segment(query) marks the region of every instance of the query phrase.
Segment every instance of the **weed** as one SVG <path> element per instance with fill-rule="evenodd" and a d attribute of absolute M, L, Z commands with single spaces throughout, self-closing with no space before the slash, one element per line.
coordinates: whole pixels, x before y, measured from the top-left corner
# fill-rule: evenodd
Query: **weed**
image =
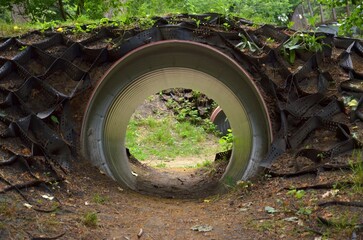
<path fill-rule="evenodd" d="M 270 37 L 265 40 L 266 44 L 270 45 L 275 43 L 275 40 L 272 38 Z"/>
<path fill-rule="evenodd" d="M 363 156 L 362 151 L 355 151 L 353 154 L 352 159 L 353 157 L 354 161 L 350 161 L 351 168 L 352 172 L 351 176 L 350 176 L 354 184 L 353 187 L 353 189 L 357 192 L 363 193 Z"/>
<path fill-rule="evenodd" d="M 167 165 L 165 164 L 167 163 L 161 162 L 159 163 L 154 167 L 159 168 L 166 168 Z"/>
<path fill-rule="evenodd" d="M 297 199 L 302 199 L 305 195 L 306 192 L 304 190 L 300 190 L 292 189 L 288 191 L 287 194 L 290 195 L 294 196 Z"/>
<path fill-rule="evenodd" d="M 97 193 L 93 196 L 93 199 L 92 199 L 94 203 L 100 204 L 104 204 L 108 199 L 108 198 L 101 195 Z"/>
<path fill-rule="evenodd" d="M 339 212 L 333 212 L 332 214 L 332 218 L 330 219 L 325 219 L 322 223 L 320 218 L 319 220 L 322 225 L 327 227 L 324 233 L 325 239 L 329 239 L 337 233 L 341 233 L 340 234 L 344 232 L 348 235 L 352 235 L 352 233 L 356 228 L 357 224 L 358 226 L 360 216 L 359 213 L 353 213 L 350 211 Z"/>
<path fill-rule="evenodd" d="M 233 134 L 231 129 L 227 129 L 228 133 L 224 136 L 223 136 L 219 139 L 219 143 L 221 147 L 222 151 L 227 151 L 232 149 L 233 145 Z"/>
<path fill-rule="evenodd" d="M 300 207 L 296 213 L 296 214 L 301 215 L 308 215 L 312 214 L 312 210 L 308 207 Z"/>
<path fill-rule="evenodd" d="M 4 222 L 2 221 L 0 221 L 0 230 L 2 230 L 6 228 L 6 226 Z"/>
<path fill-rule="evenodd" d="M 0 215 L 2 216 L 6 216 L 7 218 L 11 218 L 13 215 L 14 217 L 14 215 L 16 211 L 15 206 L 11 203 L 4 201 L 5 202 L 0 202 Z"/>
<path fill-rule="evenodd" d="M 209 160 L 205 160 L 201 163 L 197 163 L 196 167 L 198 168 L 202 168 L 209 169 L 213 167 L 213 162 Z"/>
<path fill-rule="evenodd" d="M 299 50 L 305 50 L 309 52 L 315 53 L 320 52 L 322 51 L 325 44 L 321 42 L 321 39 L 325 38 L 325 36 L 316 36 L 315 33 L 311 34 L 308 33 L 296 32 L 289 39 L 283 43 L 283 47 L 281 48 L 281 52 L 284 57 L 290 64 L 294 64 L 296 57 L 296 51 Z"/>
<path fill-rule="evenodd" d="M 262 49 L 257 46 L 254 42 L 249 41 L 245 35 L 240 33 L 239 35 L 242 39 L 240 43 L 239 43 L 234 47 L 241 49 L 242 51 L 246 51 L 247 50 L 252 53 L 258 53 L 262 52 Z"/>
<path fill-rule="evenodd" d="M 96 228 L 98 223 L 98 218 L 97 213 L 93 212 L 88 212 L 84 214 L 82 221 L 85 226 L 93 228 Z"/>
<path fill-rule="evenodd" d="M 17 50 L 22 51 L 23 51 L 27 49 L 27 46 L 22 46 Z"/>

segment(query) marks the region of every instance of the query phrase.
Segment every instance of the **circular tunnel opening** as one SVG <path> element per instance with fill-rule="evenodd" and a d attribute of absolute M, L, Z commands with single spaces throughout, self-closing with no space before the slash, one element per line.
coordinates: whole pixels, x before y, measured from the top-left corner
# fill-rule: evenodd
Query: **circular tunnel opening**
<path fill-rule="evenodd" d="M 141 105 L 139 105 L 131 117 L 127 127 L 125 146 L 131 156 L 147 166 L 162 169 L 180 169 L 180 170 L 204 168 L 212 168 L 217 153 L 226 151 L 232 149 L 233 141 L 232 134 L 227 134 L 220 131 L 219 126 L 214 123 L 215 118 L 211 118 L 215 110 L 220 108 L 216 102 L 200 91 L 191 89 L 178 88 L 176 89 L 165 89 L 146 98 Z"/>
<path fill-rule="evenodd" d="M 135 50 L 118 61 L 104 76 L 94 91 L 86 111 L 82 127 L 81 142 L 83 154 L 89 158 L 91 162 L 121 184 L 137 191 L 171 197 L 196 197 L 221 191 L 229 183 L 244 179 L 248 179 L 256 173 L 259 162 L 267 151 L 271 140 L 270 123 L 265 105 L 251 77 L 233 60 L 216 49 L 200 44 L 184 41 L 166 41 L 147 45 Z M 126 148 L 126 134 L 129 121 L 135 110 L 145 99 L 163 89 L 178 89 L 176 88 L 196 89 L 216 101 L 228 117 L 228 121 L 233 132 L 233 148 L 228 157 L 229 161 L 223 172 L 214 179 L 208 178 L 188 184 L 172 173 L 160 175 L 160 173 L 142 165 L 130 164 L 131 154 Z"/>
<path fill-rule="evenodd" d="M 230 129 L 227 134 L 221 132 L 220 118 L 214 123 L 216 111 L 221 111 L 216 102 L 205 94 L 197 90 L 180 88 L 164 89 L 146 98 L 136 109 L 132 115 L 127 127 L 125 145 L 133 174 L 138 176 L 139 181 L 138 185 L 147 190 L 147 185 L 153 186 L 153 191 L 160 191 L 165 193 L 165 189 L 173 189 L 172 194 L 188 191 L 188 198 L 196 194 L 201 197 L 201 190 L 205 195 L 211 186 L 216 185 L 223 174 L 228 164 L 233 144 L 233 136 Z M 229 122 L 225 117 L 224 121 Z"/>

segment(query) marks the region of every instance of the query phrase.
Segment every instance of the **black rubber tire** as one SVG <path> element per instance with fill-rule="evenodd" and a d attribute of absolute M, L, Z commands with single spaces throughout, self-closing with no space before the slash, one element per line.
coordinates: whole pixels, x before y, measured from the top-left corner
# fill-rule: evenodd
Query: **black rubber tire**
<path fill-rule="evenodd" d="M 164 89 L 173 88 L 185 88 L 194 89 L 204 93 L 209 97 L 215 100 L 227 115 L 234 135 L 234 144 L 230 161 L 223 175 L 219 181 L 221 186 L 227 180 L 232 180 L 248 179 L 256 173 L 259 163 L 268 150 L 271 140 L 271 129 L 267 110 L 263 100 L 251 78 L 235 61 L 219 51 L 209 46 L 193 42 L 172 40 L 150 44 L 132 51 L 113 65 L 98 84 L 93 93 L 84 116 L 81 138 L 81 148 L 84 156 L 118 182 L 132 189 L 136 189 L 136 177 L 132 173 L 124 145 L 126 129 L 130 118 L 136 108 L 149 96 Z"/>

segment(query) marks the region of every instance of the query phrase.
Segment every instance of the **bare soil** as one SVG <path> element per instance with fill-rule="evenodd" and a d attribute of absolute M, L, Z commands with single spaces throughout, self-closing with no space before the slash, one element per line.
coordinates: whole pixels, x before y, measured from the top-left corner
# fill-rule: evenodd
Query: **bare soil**
<path fill-rule="evenodd" d="M 2 239 L 41 239 L 47 237 L 54 237 L 64 234 L 60 239 L 214 239 L 320 239 L 314 231 L 319 232 L 324 230 L 323 226 L 317 225 L 315 217 L 319 214 L 323 216 L 332 218 L 339 212 L 356 211 L 359 221 L 363 220 L 361 209 L 351 207 L 347 209 L 335 207 L 329 210 L 316 208 L 316 202 L 337 199 L 347 200 L 353 198 L 342 189 L 335 197 L 321 197 L 328 190 L 310 190 L 301 202 L 287 194 L 289 188 L 332 181 L 331 174 L 323 172 L 317 175 L 309 175 L 297 178 L 260 178 L 255 180 L 249 188 L 241 187 L 232 188 L 230 192 L 223 195 L 213 195 L 205 198 L 193 199 L 171 199 L 144 195 L 122 188 L 116 183 L 85 162 L 78 162 L 73 172 L 67 176 L 67 181 L 60 185 L 54 185 L 50 191 L 31 188 L 22 191 L 25 195 L 37 197 L 39 205 L 53 204 L 59 206 L 55 211 L 48 213 L 35 211 L 24 206 L 25 201 L 18 193 L 12 192 L 1 196 L 0 235 Z M 352 229 L 343 230 L 338 233 L 331 232 L 328 239 L 348 239 L 351 235 Z M 86 213 L 96 213 L 97 219 L 95 226 L 87 226 L 85 219 Z M 313 209 L 314 213 L 310 215 L 296 214 L 300 204 Z M 209 227 L 210 231 L 204 232 L 191 230 L 202 226 Z M 57 197 L 51 201 L 40 197 L 41 193 Z M 344 179 L 348 173 L 338 172 L 333 177 Z M 275 208 L 277 213 L 269 213 L 264 209 L 269 206 Z M 357 239 L 363 239 L 363 235 L 358 234 Z M 354 197 L 359 200 L 361 195 Z"/>

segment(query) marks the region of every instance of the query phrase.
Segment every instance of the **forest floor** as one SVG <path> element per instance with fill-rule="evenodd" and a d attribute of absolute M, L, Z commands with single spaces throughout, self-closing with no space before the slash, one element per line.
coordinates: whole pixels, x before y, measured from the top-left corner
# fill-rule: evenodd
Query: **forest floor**
<path fill-rule="evenodd" d="M 50 239 L 61 235 L 60 239 L 298 239 L 363 239 L 363 235 L 356 231 L 354 226 L 363 220 L 363 213 L 361 208 L 332 206 L 326 208 L 317 206 L 319 202 L 334 200 L 357 200 L 362 198 L 362 194 L 353 194 L 351 189 L 315 190 L 296 191 L 295 187 L 334 181 L 333 174 L 335 179 L 347 180 L 349 173 L 340 171 L 334 174 L 322 172 L 317 175 L 307 175 L 302 177 L 292 178 L 269 177 L 264 176 L 247 184 L 234 187 L 226 194 L 214 195 L 200 199 L 175 199 L 144 195 L 122 188 L 116 183 L 85 162 L 80 162 L 64 183 L 53 187 L 52 196 L 56 197 L 52 200 L 47 199 L 39 200 L 53 202 L 56 210 L 49 212 L 40 212 L 28 207 L 22 197 L 14 191 L 1 196 L 1 218 L 0 233 L 1 239 Z M 335 224 L 326 226 L 318 221 L 318 217 L 333 220 Z M 36 194 L 48 196 L 49 192 L 40 193 L 38 189 Z M 356 234 L 356 238 L 351 237 Z"/>

